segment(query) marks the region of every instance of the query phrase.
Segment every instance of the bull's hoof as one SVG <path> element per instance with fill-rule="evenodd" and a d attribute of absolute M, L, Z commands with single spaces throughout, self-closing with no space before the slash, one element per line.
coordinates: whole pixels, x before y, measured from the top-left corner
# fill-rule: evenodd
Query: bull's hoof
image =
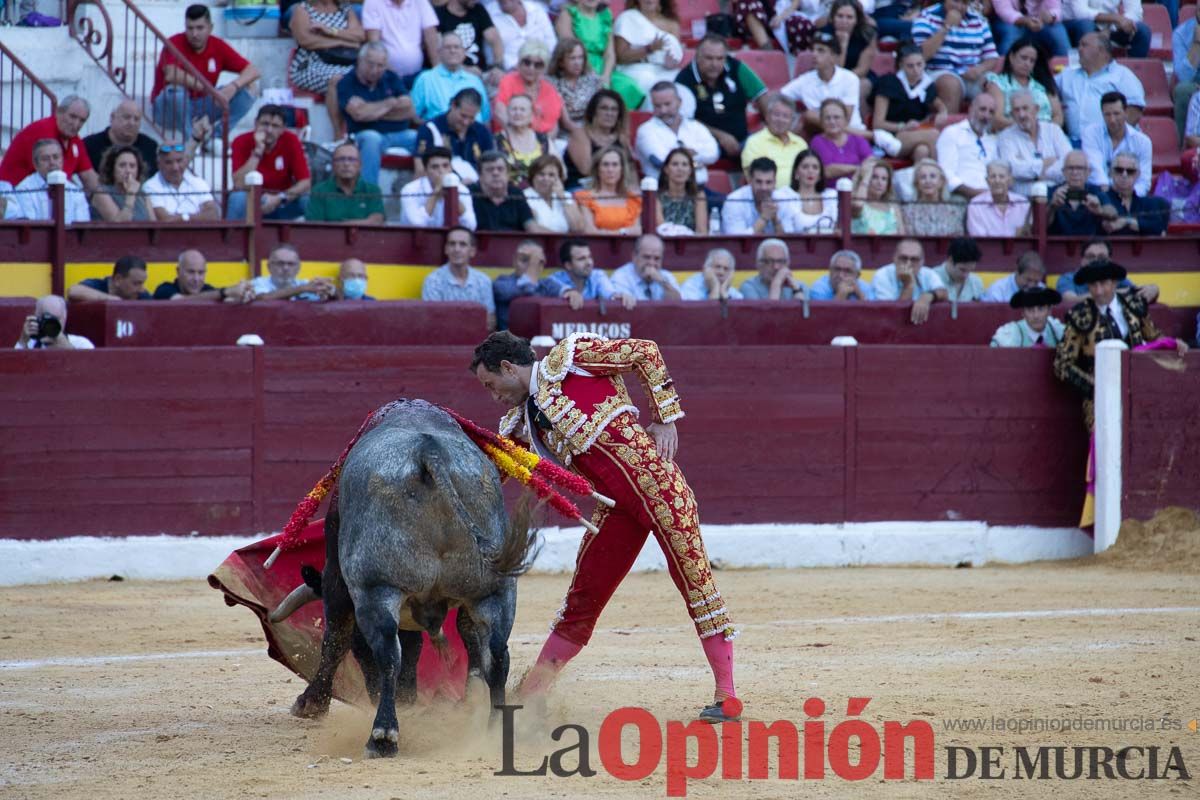
<path fill-rule="evenodd" d="M 392 758 L 397 756 L 399 735 L 397 729 L 390 729 L 374 728 L 367 743 L 364 754 L 365 758 Z"/>
<path fill-rule="evenodd" d="M 314 697 L 307 691 L 297 697 L 291 708 L 290 713 L 294 716 L 306 719 L 314 719 L 323 716 L 328 712 L 330 705 L 330 699 Z"/>

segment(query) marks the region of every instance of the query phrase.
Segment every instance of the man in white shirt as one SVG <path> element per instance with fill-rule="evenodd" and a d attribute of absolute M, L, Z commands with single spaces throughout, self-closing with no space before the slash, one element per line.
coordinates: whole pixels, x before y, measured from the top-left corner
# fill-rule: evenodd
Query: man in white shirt
<path fill-rule="evenodd" d="M 1148 136 L 1127 123 L 1127 102 L 1125 96 L 1119 92 L 1114 91 L 1105 94 L 1101 99 L 1102 122 L 1085 127 L 1082 137 L 1082 148 L 1087 156 L 1091 172 L 1089 179 L 1092 183 L 1105 189 L 1110 185 L 1109 174 L 1112 163 L 1118 154 L 1127 154 L 1136 159 L 1139 167 L 1139 177 L 1134 186 L 1135 191 L 1142 196 L 1149 195 L 1151 187 L 1153 144 Z"/>
<path fill-rule="evenodd" d="M 866 129 L 860 114 L 861 84 L 859 77 L 851 70 L 838 66 L 837 62 L 841 52 L 840 42 L 832 33 L 819 32 L 814 38 L 812 49 L 814 60 L 814 68 L 802 74 L 782 87 L 781 92 L 786 98 L 803 103 L 805 109 L 801 118 L 808 127 L 819 130 L 821 126 L 819 111 L 823 101 L 831 97 L 841 100 L 849 110 L 848 128 L 851 132 L 869 139 L 871 135 Z"/>
<path fill-rule="evenodd" d="M 175 143 L 163 143 L 158 150 L 158 172 L 143 184 L 142 190 L 147 196 L 158 221 L 220 220 L 221 214 L 208 183 L 188 170 L 188 160 L 185 145 Z"/>
<path fill-rule="evenodd" d="M 728 235 L 776 235 L 799 232 L 802 224 L 798 216 L 801 208 L 800 196 L 788 187 L 777 187 L 777 169 L 774 161 L 766 157 L 759 157 L 751 163 L 748 170 L 748 183 L 728 195 L 723 203 L 723 231 Z"/>
<path fill-rule="evenodd" d="M 643 234 L 635 243 L 632 261 L 614 270 L 611 280 L 615 290 L 641 300 L 657 301 L 662 300 L 681 300 L 681 294 L 677 280 L 672 273 L 662 268 L 663 262 L 664 246 L 661 238 L 653 234 Z"/>
<path fill-rule="evenodd" d="M 53 171 L 62 171 L 63 161 L 63 151 L 60 143 L 53 139 L 43 139 L 35 142 L 32 153 L 35 171 L 18 183 L 10 199 L 11 210 L 5 210 L 8 218 L 50 222 L 53 218 L 53 208 L 48 190 L 47 176 Z M 64 206 L 65 224 L 91 221 L 87 201 L 76 176 L 72 176 L 66 183 Z"/>
<path fill-rule="evenodd" d="M 913 324 L 921 324 L 927 320 L 930 307 L 935 302 L 948 300 L 948 293 L 943 283 L 934 270 L 924 265 L 924 252 L 922 244 L 918 240 L 906 238 L 899 241 L 894 249 L 894 261 L 877 269 L 872 282 L 872 289 L 877 301 L 912 301 L 911 320 Z"/>
<path fill-rule="evenodd" d="M 636 152 L 646 177 L 657 179 L 667 156 L 672 149 L 683 147 L 691 150 L 696 167 L 696 181 L 699 186 L 707 183 L 707 166 L 717 161 L 720 156 L 719 146 L 715 138 L 703 123 L 683 118 L 680 112 L 681 100 L 675 83 L 663 81 L 655 84 L 650 94 L 654 117 L 638 128 L 636 140 Z"/>
<path fill-rule="evenodd" d="M 89 350 L 94 349 L 93 343 L 85 337 L 66 333 L 67 305 L 62 297 L 55 295 L 46 295 L 36 301 L 34 314 L 25 318 L 20 336 L 13 349 L 66 349 Z"/>
<path fill-rule="evenodd" d="M 937 140 L 937 160 L 946 174 L 948 189 L 969 199 L 988 190 L 986 182 L 986 164 L 998 157 L 996 138 L 990 131 L 992 122 L 997 111 L 997 103 L 990 93 L 984 92 L 974 98 L 970 106 L 967 118 L 943 129 Z"/>
<path fill-rule="evenodd" d="M 425 154 L 425 175 L 405 185 L 401 192 L 401 224 L 416 227 L 446 227 L 444 197 L 449 188 L 443 185 L 445 179 L 452 171 L 451 165 L 452 159 L 451 150 L 435 146 Z M 471 230 L 476 229 L 476 219 L 470 192 L 460 183 L 457 188 L 459 217 L 457 223 Z"/>
<path fill-rule="evenodd" d="M 1021 89 L 1010 95 L 1010 110 L 1015 124 L 1009 126 L 995 138 L 1000 159 L 1008 161 L 1011 166 L 1014 180 L 1013 191 L 1026 196 L 1030 195 L 1033 183 L 1039 180 L 1053 186 L 1064 181 L 1063 165 L 1067 155 L 1071 152 L 1071 143 L 1058 125 L 1039 123 L 1037 106 L 1033 96 L 1028 90 Z"/>
<path fill-rule="evenodd" d="M 510 71 L 516 69 L 519 59 L 519 51 L 526 41 L 541 41 L 550 53 L 554 51 L 557 42 L 557 38 L 545 6 L 541 3 L 530 0 L 493 0 L 485 4 L 504 46 L 503 69 Z"/>

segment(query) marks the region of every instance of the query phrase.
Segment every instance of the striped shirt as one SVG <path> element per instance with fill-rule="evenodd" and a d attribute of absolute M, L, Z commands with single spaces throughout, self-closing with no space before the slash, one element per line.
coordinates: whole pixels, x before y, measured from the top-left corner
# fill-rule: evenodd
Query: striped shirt
<path fill-rule="evenodd" d="M 983 61 L 999 57 L 987 19 L 974 11 L 967 11 L 959 25 L 948 32 L 939 51 L 927 62 L 927 68 L 930 73 L 945 71 L 960 73 Z M 911 35 L 914 42 L 919 45 L 934 35 L 943 27 L 945 16 L 943 3 L 926 8 L 913 22 Z"/>

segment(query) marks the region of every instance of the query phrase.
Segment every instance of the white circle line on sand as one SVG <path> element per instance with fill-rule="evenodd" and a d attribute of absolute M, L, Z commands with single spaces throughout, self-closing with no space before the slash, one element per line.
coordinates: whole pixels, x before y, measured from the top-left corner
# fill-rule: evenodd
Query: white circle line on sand
<path fill-rule="evenodd" d="M 853 616 L 798 619 L 751 623 L 739 626 L 743 629 L 781 626 L 820 625 L 836 625 L 953 620 L 982 620 L 1028 618 L 1108 617 L 1129 615 L 1184 614 L 1200 613 L 1200 606 L 1177 607 L 1078 608 L 1070 609 L 1024 610 L 984 612 L 939 612 L 870 616 Z M 28 670 L 52 667 L 78 667 L 101 666 L 113 664 L 191 659 L 211 659 L 251 656 L 263 653 L 263 648 L 233 650 L 185 651 L 141 654 L 0 661 L 0 671 Z M 658 634 L 682 630 L 678 626 L 670 628 L 654 628 L 642 627 L 629 629 L 615 628 L 596 631 L 600 633 L 640 634 Z M 510 636 L 510 643 L 540 643 L 545 636 Z"/>

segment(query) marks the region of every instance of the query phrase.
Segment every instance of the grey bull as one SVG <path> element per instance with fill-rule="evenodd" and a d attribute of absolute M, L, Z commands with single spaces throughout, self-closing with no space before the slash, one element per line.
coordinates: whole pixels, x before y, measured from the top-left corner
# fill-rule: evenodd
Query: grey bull
<path fill-rule="evenodd" d="M 535 539 L 528 506 L 521 504 L 510 519 L 504 507 L 498 470 L 444 411 L 422 400 L 403 400 L 382 407 L 346 457 L 325 521 L 326 561 L 323 575 L 306 575 L 306 586 L 299 587 L 271 616 L 279 620 L 319 594 L 323 600 L 326 624 L 319 668 L 308 688 L 297 699 L 291 711 L 298 716 L 315 717 L 329 710 L 334 672 L 351 648 L 362 667 L 370 695 L 378 698 L 377 712 L 366 750 L 368 756 L 395 756 L 399 735 L 395 701 L 413 702 L 416 692 L 416 669 L 425 630 L 436 643 L 442 641 L 440 629 L 450 607 L 458 607 L 458 629 L 468 653 L 468 672 L 487 682 L 493 706 L 503 704 L 509 667 L 508 640 L 515 616 L 516 578 L 527 568 Z"/>

